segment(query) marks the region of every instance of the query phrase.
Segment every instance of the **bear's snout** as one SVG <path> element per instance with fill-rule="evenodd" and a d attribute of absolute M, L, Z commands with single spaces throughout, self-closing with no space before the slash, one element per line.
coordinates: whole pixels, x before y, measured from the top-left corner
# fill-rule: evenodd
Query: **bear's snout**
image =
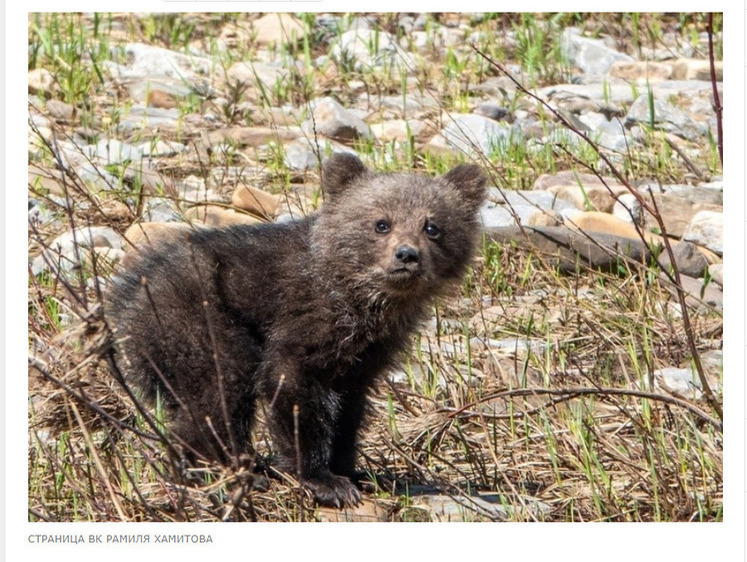
<path fill-rule="evenodd" d="M 408 245 L 400 245 L 395 249 L 394 258 L 395 263 L 405 265 L 418 263 L 420 259 L 420 253 L 418 249 Z"/>

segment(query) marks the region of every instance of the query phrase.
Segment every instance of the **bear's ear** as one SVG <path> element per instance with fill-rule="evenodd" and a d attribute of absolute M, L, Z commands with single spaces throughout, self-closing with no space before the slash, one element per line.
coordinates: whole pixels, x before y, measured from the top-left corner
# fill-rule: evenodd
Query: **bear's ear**
<path fill-rule="evenodd" d="M 447 182 L 457 189 L 464 199 L 466 204 L 470 205 L 475 211 L 483 204 L 486 194 L 486 185 L 488 180 L 487 176 L 479 166 L 472 164 L 461 164 L 448 172 L 441 177 L 441 180 Z"/>
<path fill-rule="evenodd" d="M 335 199 L 341 193 L 357 178 L 367 172 L 366 168 L 359 158 L 354 155 L 342 152 L 333 154 L 324 164 L 322 168 L 322 188 L 325 195 L 331 199 Z"/>

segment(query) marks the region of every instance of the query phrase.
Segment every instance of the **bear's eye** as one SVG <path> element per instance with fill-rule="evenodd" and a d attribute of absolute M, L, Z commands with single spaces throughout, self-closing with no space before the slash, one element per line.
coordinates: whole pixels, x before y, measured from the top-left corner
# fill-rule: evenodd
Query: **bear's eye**
<path fill-rule="evenodd" d="M 434 240 L 440 237 L 441 233 L 439 227 L 435 224 L 431 222 L 427 222 L 424 227 L 424 231 L 428 237 Z"/>
<path fill-rule="evenodd" d="M 379 219 L 375 224 L 375 231 L 380 234 L 386 234 L 390 232 L 391 228 L 390 223 L 384 219 Z"/>

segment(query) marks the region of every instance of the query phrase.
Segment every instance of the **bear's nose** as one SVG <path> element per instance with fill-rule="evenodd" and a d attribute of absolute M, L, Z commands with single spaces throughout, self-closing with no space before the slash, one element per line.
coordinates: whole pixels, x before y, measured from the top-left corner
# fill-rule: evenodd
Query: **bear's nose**
<path fill-rule="evenodd" d="M 395 260 L 403 264 L 417 263 L 419 259 L 419 252 L 417 249 L 407 245 L 403 245 L 396 248 L 395 253 Z"/>

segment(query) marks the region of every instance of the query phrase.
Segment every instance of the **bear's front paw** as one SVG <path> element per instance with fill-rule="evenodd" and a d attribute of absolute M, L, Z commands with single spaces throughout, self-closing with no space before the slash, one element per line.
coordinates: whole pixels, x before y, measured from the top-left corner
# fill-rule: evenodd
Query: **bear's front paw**
<path fill-rule="evenodd" d="M 358 505 L 361 500 L 361 494 L 349 478 L 341 476 L 335 475 L 331 473 L 319 474 L 304 479 L 303 483 L 312 493 L 316 502 L 321 505 L 333 507 L 340 509 L 347 507 L 352 507 Z"/>

